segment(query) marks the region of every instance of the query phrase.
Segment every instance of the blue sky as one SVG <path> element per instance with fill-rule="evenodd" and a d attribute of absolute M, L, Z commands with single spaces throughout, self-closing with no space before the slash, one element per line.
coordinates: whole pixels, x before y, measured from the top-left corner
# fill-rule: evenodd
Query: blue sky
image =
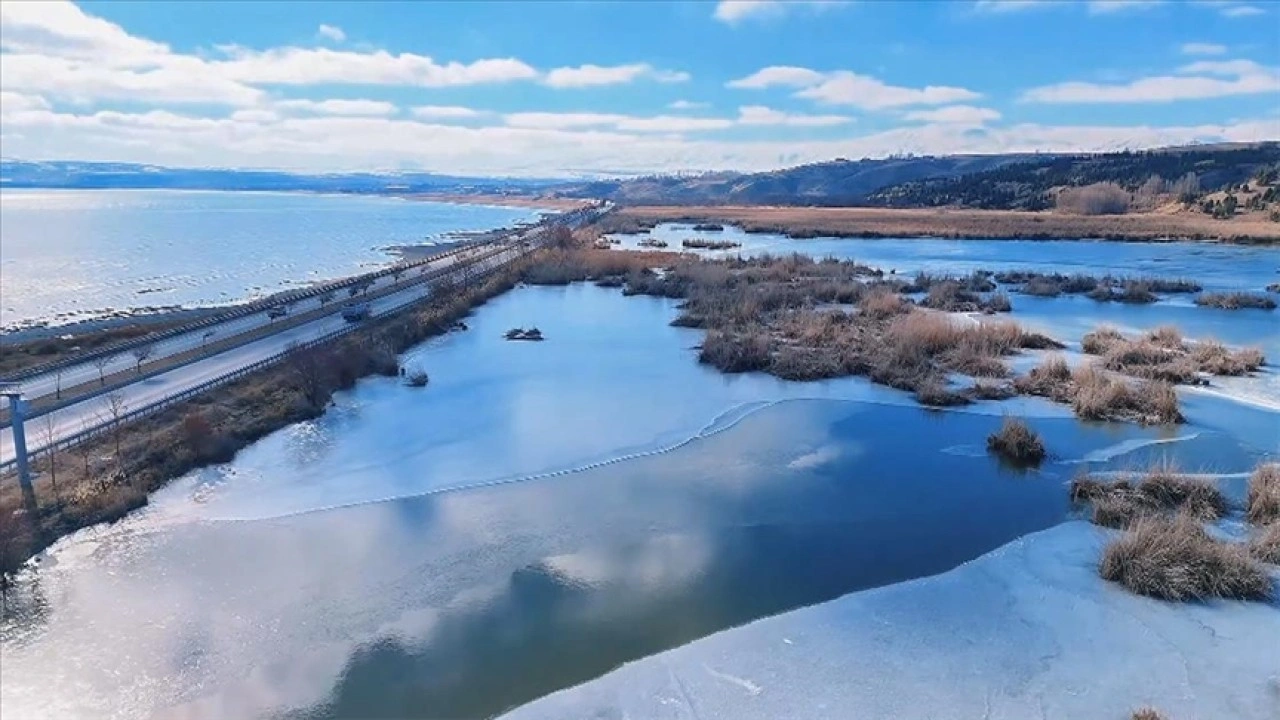
<path fill-rule="evenodd" d="M 896 153 L 1098 150 L 1192 142 L 1280 138 L 1280 5 L 1266 0 L 958 0 L 954 2 L 792 2 L 341 3 L 337 2 L 7 2 L 0 4 L 0 147 L 5 157 L 131 161 L 161 164 L 335 170 L 417 169 L 452 173 L 544 176 L 722 169 L 758 170 L 837 157 L 876 157 Z"/>

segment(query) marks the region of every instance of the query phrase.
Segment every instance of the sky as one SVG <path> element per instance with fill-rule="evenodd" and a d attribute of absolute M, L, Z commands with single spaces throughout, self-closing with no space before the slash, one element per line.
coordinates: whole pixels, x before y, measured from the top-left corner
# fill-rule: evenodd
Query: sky
<path fill-rule="evenodd" d="M 196 2 L 80 2 L 6 0 L 0 3 L 0 154 L 7 158 L 130 162 L 189 167 L 277 168 L 313 172 L 408 170 L 483 176 L 562 177 L 724 170 L 756 171 L 834 159 L 929 154 L 1106 150 L 1204 142 L 1280 139 L 1280 3 L 1273 0 L 1033 0 L 641 2 Z"/>

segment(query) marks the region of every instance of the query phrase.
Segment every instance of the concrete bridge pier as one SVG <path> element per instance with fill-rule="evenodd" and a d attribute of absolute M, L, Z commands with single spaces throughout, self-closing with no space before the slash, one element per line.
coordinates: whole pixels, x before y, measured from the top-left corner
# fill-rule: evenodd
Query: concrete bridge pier
<path fill-rule="evenodd" d="M 26 511 L 32 522 L 36 522 L 38 507 L 34 490 L 25 437 L 25 409 L 21 394 L 16 388 L 2 387 L 0 393 L 8 400 L 18 476 Z"/>

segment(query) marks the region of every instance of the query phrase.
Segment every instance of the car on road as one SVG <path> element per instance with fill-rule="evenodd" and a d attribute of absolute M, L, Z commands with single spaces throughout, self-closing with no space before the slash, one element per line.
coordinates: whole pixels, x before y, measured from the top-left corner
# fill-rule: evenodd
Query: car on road
<path fill-rule="evenodd" d="M 366 319 L 370 316 L 370 310 L 367 303 L 350 303 L 343 306 L 341 314 L 344 319 L 349 322 L 359 322 Z"/>

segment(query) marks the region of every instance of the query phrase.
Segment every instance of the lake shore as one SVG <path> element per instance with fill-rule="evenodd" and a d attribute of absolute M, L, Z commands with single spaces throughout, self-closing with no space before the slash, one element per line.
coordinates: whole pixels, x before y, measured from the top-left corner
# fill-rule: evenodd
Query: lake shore
<path fill-rule="evenodd" d="M 1141 213 L 1105 216 L 1083 216 L 1058 213 L 947 209 L 893 209 L 850 207 L 710 206 L 634 206 L 619 209 L 610 220 L 621 231 L 640 231 L 664 222 L 722 223 L 735 225 L 750 233 L 775 233 L 797 238 L 830 237 L 898 238 L 913 237 L 972 239 L 1074 239 L 1143 241 L 1147 242 L 1188 241 L 1254 244 L 1280 244 L 1280 225 L 1259 215 L 1242 216 L 1231 220 L 1216 220 L 1200 213 Z"/>
<path fill-rule="evenodd" d="M 571 211 L 582 207 L 593 201 L 582 199 L 558 197 L 488 194 L 411 193 L 397 196 L 409 200 L 457 204 L 537 209 L 549 211 Z"/>

